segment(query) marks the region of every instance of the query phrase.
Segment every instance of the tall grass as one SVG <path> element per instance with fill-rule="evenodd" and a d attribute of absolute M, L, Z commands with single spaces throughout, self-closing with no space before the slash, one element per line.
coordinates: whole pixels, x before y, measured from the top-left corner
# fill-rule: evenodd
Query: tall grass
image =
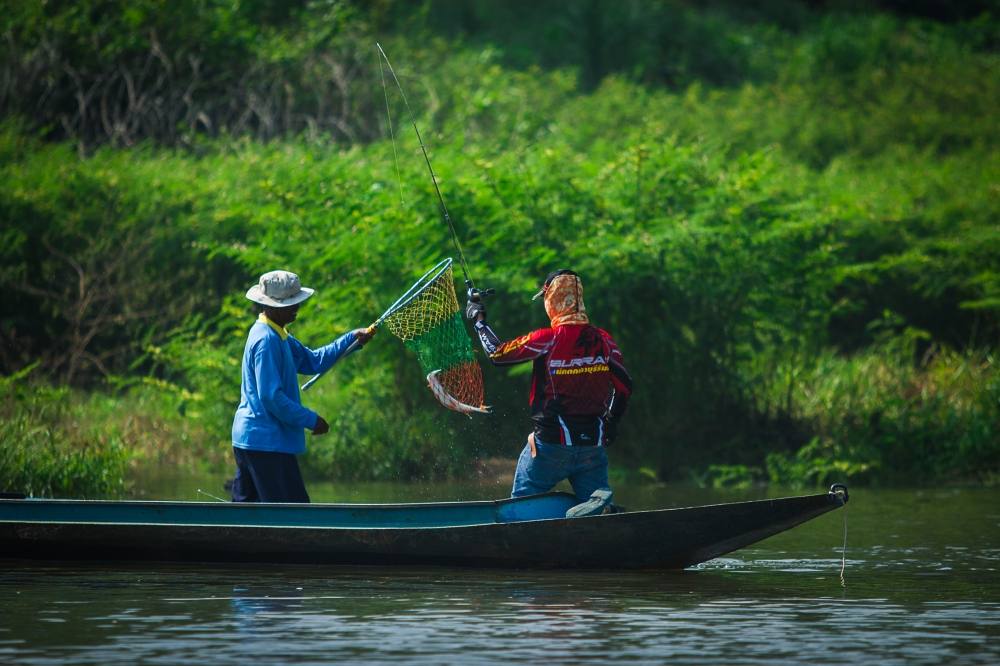
<path fill-rule="evenodd" d="M 9 492 L 19 492 L 31 495 L 101 497 L 120 495 L 124 490 L 124 475 L 130 452 L 116 433 L 107 432 L 93 418 L 94 403 L 102 401 L 101 397 L 81 403 L 71 404 L 71 389 L 63 387 L 27 386 L 23 384 L 25 372 L 0 379 L 0 390 L 3 427 L 0 433 L 3 454 L 0 458 L 0 487 Z"/>
<path fill-rule="evenodd" d="M 930 350 L 919 364 L 913 365 L 910 349 L 902 352 L 888 345 L 845 358 L 824 353 L 806 368 L 788 369 L 795 376 L 790 395 L 791 417 L 808 425 L 813 435 L 809 442 L 793 453 L 773 452 L 766 457 L 768 479 L 781 484 L 825 484 L 841 478 L 855 478 L 861 481 L 903 485 L 945 481 L 994 482 L 1000 455 L 994 443 L 1000 419 L 1000 371 L 992 354 Z"/>
<path fill-rule="evenodd" d="M 183 470 L 220 468 L 229 456 L 228 437 L 220 441 L 196 419 L 184 418 L 170 392 L 152 384 L 127 392 L 86 392 L 65 386 L 51 386 L 32 376 L 30 368 L 10 376 L 0 377 L 0 475 L 0 490 L 38 496 L 81 498 L 115 498 L 131 492 L 130 470 L 169 467 Z"/>

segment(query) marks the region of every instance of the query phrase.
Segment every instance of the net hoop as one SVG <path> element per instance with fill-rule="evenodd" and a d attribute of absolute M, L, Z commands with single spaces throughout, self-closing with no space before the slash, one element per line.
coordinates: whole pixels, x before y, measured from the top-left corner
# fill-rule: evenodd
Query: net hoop
<path fill-rule="evenodd" d="M 427 385 L 440 404 L 449 409 L 466 415 L 490 413 L 490 407 L 484 404 L 483 396 L 484 390 L 481 369 L 476 360 L 458 302 L 452 272 L 453 258 L 446 258 L 426 272 L 369 327 L 369 331 L 384 325 L 412 351 L 426 374 Z M 303 385 L 301 390 L 307 390 L 320 376 L 320 372 Z M 344 354 L 354 351 L 359 345 L 357 338 Z"/>
<path fill-rule="evenodd" d="M 449 257 L 443 260 L 429 270 L 420 278 L 398 299 L 390 306 L 376 322 L 377 325 L 410 303 L 418 297 L 428 288 L 445 272 L 453 265 L 453 259 Z"/>
<path fill-rule="evenodd" d="M 453 261 L 450 257 L 441 261 L 422 276 L 375 321 L 368 328 L 369 332 L 381 326 L 384 321 L 420 296 L 443 274 L 451 267 Z M 314 375 L 300 387 L 301 391 L 308 390 L 325 372 Z M 344 355 L 352 353 L 358 349 L 358 343 L 356 339 L 350 346 Z"/>

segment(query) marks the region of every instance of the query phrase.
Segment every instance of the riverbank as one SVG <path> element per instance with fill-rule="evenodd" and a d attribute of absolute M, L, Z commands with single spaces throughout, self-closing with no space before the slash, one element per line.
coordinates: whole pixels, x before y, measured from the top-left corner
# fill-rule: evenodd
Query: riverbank
<path fill-rule="evenodd" d="M 884 355 L 843 359 L 832 357 L 801 378 L 790 403 L 800 428 L 812 428 L 807 444 L 794 453 L 771 452 L 759 465 L 731 464 L 724 458 L 700 468 L 676 468 L 666 475 L 631 458 L 628 450 L 612 450 L 612 479 L 615 484 L 651 484 L 681 481 L 706 487 L 740 489 L 770 484 L 800 488 L 821 487 L 835 481 L 872 485 L 948 484 L 963 483 L 998 485 L 996 432 L 1000 402 L 1000 372 L 990 356 L 942 355 L 922 368 L 886 364 Z M 186 408 L 154 384 L 118 392 L 86 392 L 34 383 L 25 375 L 0 379 L 0 418 L 5 426 L 0 436 L 0 490 L 61 497 L 143 497 L 158 476 L 214 479 L 204 491 L 224 495 L 222 485 L 231 473 L 227 423 L 206 424 L 204 415 Z M 377 457 L 386 444 L 356 440 L 353 460 L 367 460 L 371 467 L 340 473 L 345 466 L 321 438 L 310 437 L 308 453 L 301 459 L 304 472 L 311 479 L 341 480 L 344 484 L 365 480 L 430 482 L 445 479 L 491 484 L 502 494 L 508 491 L 520 439 L 494 442 L 491 451 L 502 450 L 506 455 L 484 454 L 431 439 L 424 446 L 440 463 L 415 474 L 411 468 L 390 469 Z"/>

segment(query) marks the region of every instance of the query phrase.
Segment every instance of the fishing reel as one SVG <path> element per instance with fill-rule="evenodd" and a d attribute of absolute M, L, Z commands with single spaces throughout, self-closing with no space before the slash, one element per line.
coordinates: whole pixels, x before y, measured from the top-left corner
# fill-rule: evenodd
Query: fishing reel
<path fill-rule="evenodd" d="M 486 309 L 483 303 L 483 300 L 494 293 L 494 289 L 476 289 L 470 279 L 466 280 L 467 294 L 467 303 L 465 311 L 466 318 L 476 323 L 484 321 L 486 316 Z"/>
<path fill-rule="evenodd" d="M 482 303 L 485 298 L 494 294 L 495 292 L 494 288 L 480 289 L 475 288 L 470 280 L 466 280 L 467 294 L 467 301 L 474 303 Z"/>

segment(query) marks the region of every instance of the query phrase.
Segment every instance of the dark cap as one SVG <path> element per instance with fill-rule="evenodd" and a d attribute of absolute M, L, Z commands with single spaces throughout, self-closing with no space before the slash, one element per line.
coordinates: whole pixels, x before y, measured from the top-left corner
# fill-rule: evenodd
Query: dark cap
<path fill-rule="evenodd" d="M 546 277 L 539 291 L 533 296 L 532 300 L 536 300 L 540 297 L 543 296 L 546 290 L 557 276 L 568 275 L 579 276 L 575 271 L 568 269 L 559 269 L 549 273 Z"/>

